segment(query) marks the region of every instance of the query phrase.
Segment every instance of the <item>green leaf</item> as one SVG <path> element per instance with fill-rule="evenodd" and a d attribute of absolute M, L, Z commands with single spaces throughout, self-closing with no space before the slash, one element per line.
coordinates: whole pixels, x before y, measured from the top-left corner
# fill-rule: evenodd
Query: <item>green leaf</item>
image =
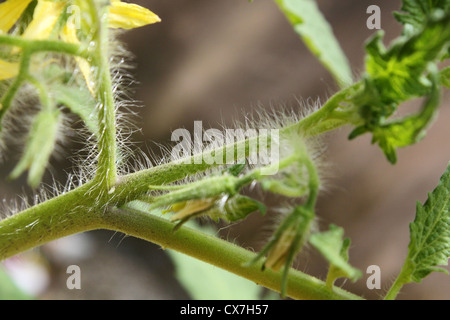
<path fill-rule="evenodd" d="M 428 198 L 423 205 L 419 202 L 417 204 L 416 216 L 414 222 L 410 224 L 410 240 L 407 262 L 410 267 L 411 281 L 419 282 L 429 274 L 434 271 L 440 271 L 448 273 L 444 268 L 440 268 L 436 266 L 448 265 L 448 260 L 450 256 L 450 163 L 433 192 L 428 194 Z"/>
<path fill-rule="evenodd" d="M 352 73 L 347 59 L 333 33 L 332 29 L 320 11 L 315 1 L 309 0 L 275 0 L 292 25 L 297 34 L 301 37 L 306 45 L 310 50 L 329 71 L 337 81 L 340 86 L 346 86 L 352 82 Z"/>
<path fill-rule="evenodd" d="M 197 300 L 260 300 L 261 287 L 248 280 L 199 260 L 177 252 L 172 250 L 166 250 L 175 264 L 176 277 L 189 294 L 192 299 Z M 214 229 L 204 227 L 200 228 L 195 223 L 189 226 L 209 234 L 215 234 Z"/>
<path fill-rule="evenodd" d="M 330 288 L 338 277 L 345 277 L 355 281 L 361 277 L 362 275 L 361 271 L 352 267 L 348 262 L 348 251 L 350 244 L 350 240 L 347 238 L 343 240 L 342 238 L 344 233 L 343 229 L 334 225 L 330 225 L 330 230 L 328 231 L 312 234 L 309 239 L 309 242 L 329 261 L 330 267 L 327 278 L 327 284 Z"/>
<path fill-rule="evenodd" d="M 91 133 L 99 135 L 99 132 L 96 108 L 96 101 L 91 94 L 84 81 L 74 77 L 71 71 L 69 72 L 60 66 L 54 63 L 52 63 L 42 70 L 42 75 L 47 85 L 52 93 L 53 100 L 58 104 L 66 106 L 70 111 L 78 116 L 84 123 Z"/>
<path fill-rule="evenodd" d="M 402 13 L 398 12 L 394 12 L 394 15 L 397 20 L 403 24 L 409 24 L 415 28 L 418 29 L 425 25 L 429 15 L 436 9 L 441 9 L 447 12 L 450 10 L 450 0 L 426 0 L 428 1 L 420 0 L 404 0 L 401 9 Z"/>
<path fill-rule="evenodd" d="M 97 113 L 95 112 L 96 102 L 93 98 L 88 89 L 84 86 L 70 86 L 58 83 L 54 83 L 51 88 L 54 93 L 54 99 L 59 103 L 64 105 L 70 109 L 70 111 L 77 115 L 82 119 L 89 130 L 93 133 L 98 135 L 99 130 L 98 129 Z"/>
<path fill-rule="evenodd" d="M 427 22 L 424 28 L 419 31 L 404 35 L 395 40 L 387 50 L 382 42 L 383 32 L 378 33 L 366 44 L 366 73 L 362 86 L 353 98 L 353 102 L 359 109 L 360 117 L 364 120 L 364 124 L 354 129 L 350 135 L 349 140 L 367 132 L 373 132 L 373 143 L 377 142 L 391 163 L 396 163 L 396 148 L 410 145 L 418 141 L 424 136 L 426 128 L 434 118 L 439 102 L 441 75 L 440 82 L 437 75 L 437 64 L 450 43 L 450 13 L 445 15 L 440 11 L 433 14 Z M 427 96 L 427 101 L 420 113 L 394 121 L 388 119 L 395 113 L 399 104 L 410 99 L 423 96 Z"/>
<path fill-rule="evenodd" d="M 377 33 L 366 46 L 366 50 L 368 54 L 366 60 L 366 72 L 371 80 L 369 85 L 373 85 L 378 94 L 382 102 L 386 105 L 393 103 L 399 103 L 415 97 L 424 95 L 430 89 L 430 81 L 427 79 L 426 74 L 430 62 L 438 62 L 443 51 L 450 42 L 450 13 L 444 16 L 440 15 L 435 15 L 433 19 L 429 20 L 425 28 L 419 32 L 408 36 L 403 36 L 398 38 L 389 49 L 385 48 L 382 42 L 382 32 Z"/>
<path fill-rule="evenodd" d="M 421 140 L 426 135 L 426 129 L 435 117 L 437 113 L 437 109 L 440 101 L 440 91 L 438 85 L 437 74 L 434 74 L 433 87 L 432 91 L 425 102 L 421 112 L 396 121 L 392 121 L 378 127 L 373 130 L 373 143 L 378 143 L 388 159 L 392 163 L 396 163 L 396 149 L 402 147 L 411 145 Z"/>
<path fill-rule="evenodd" d="M 243 163 L 237 163 L 229 167 L 222 172 L 226 172 L 236 177 L 238 177 L 243 171 L 247 164 L 245 160 L 245 158 Z"/>
<path fill-rule="evenodd" d="M 49 111 L 45 110 L 40 112 L 35 118 L 31 127 L 24 153 L 19 162 L 10 174 L 10 178 L 14 179 L 20 176 L 24 171 L 29 170 L 28 179 L 29 185 L 34 188 L 39 184 L 41 180 L 50 157 L 55 145 L 57 138 L 60 119 L 60 112 L 56 110 Z"/>
<path fill-rule="evenodd" d="M 280 178 L 276 179 L 264 179 L 261 183 L 263 190 L 282 195 L 288 197 L 300 197 L 305 195 L 308 191 L 308 187 L 304 178 L 300 177 L 298 173 L 287 172 L 283 172 Z"/>

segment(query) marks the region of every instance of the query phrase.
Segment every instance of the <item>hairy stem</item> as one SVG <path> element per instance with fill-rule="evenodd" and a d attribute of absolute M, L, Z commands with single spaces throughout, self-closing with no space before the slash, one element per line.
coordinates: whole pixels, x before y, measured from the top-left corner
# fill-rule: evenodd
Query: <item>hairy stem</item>
<path fill-rule="evenodd" d="M 53 240 L 76 233 L 99 228 L 99 224 L 101 215 L 95 212 L 95 207 L 91 198 L 86 196 L 91 185 L 91 182 L 66 194 L 61 195 L 0 221 L 0 260 L 13 256 L 24 251 L 41 245 Z"/>
<path fill-rule="evenodd" d="M 108 229 L 116 230 L 160 245 L 164 248 L 173 249 L 226 270 L 253 281 L 258 284 L 279 292 L 281 283 L 282 273 L 269 270 L 261 271 L 261 262 L 250 266 L 246 263 L 251 260 L 256 254 L 231 243 L 187 227 L 182 227 L 175 232 L 173 223 L 147 213 L 129 209 L 124 210 L 116 209 L 105 214 Z M 340 289 L 333 291 L 328 290 L 323 282 L 313 277 L 291 269 L 289 275 L 287 296 L 297 299 L 362 299 L 357 296 Z"/>
<path fill-rule="evenodd" d="M 409 283 L 411 280 L 411 271 L 412 269 L 408 259 L 403 266 L 399 274 L 387 293 L 384 298 L 384 300 L 395 300 L 397 296 L 402 288 L 404 284 Z"/>
<path fill-rule="evenodd" d="M 95 178 L 102 187 L 108 192 L 115 184 L 117 177 L 117 163 L 116 118 L 115 103 L 112 90 L 112 82 L 110 72 L 108 46 L 109 46 L 108 31 L 108 7 L 105 5 L 98 9 L 94 1 L 88 1 L 90 8 L 90 14 L 94 22 L 93 43 L 95 44 L 93 54 L 93 59 L 92 64 L 96 70 L 96 92 L 98 103 L 99 135 L 98 148 L 99 152 L 98 157 L 98 166 L 97 173 Z"/>
<path fill-rule="evenodd" d="M 280 291 L 281 273 L 268 270 L 262 271 L 260 263 L 250 266 L 244 264 L 254 257 L 254 253 L 231 243 L 183 226 L 174 233 L 174 223 L 148 213 L 130 209 L 112 209 L 102 213 L 96 211 L 90 198 L 86 196 L 91 186 L 88 184 L 73 191 L 45 202 L 6 219 L 0 222 L 0 261 L 23 251 L 56 239 L 83 231 L 99 229 L 106 229 L 122 232 L 160 245 L 164 248 L 173 249 L 229 271 L 276 291 Z M 333 291 L 328 290 L 323 282 L 313 277 L 292 269 L 289 274 L 287 295 L 296 299 L 361 299 L 360 297 L 338 288 Z"/>
<path fill-rule="evenodd" d="M 117 209 L 123 205 L 147 193 L 150 185 L 167 184 L 208 169 L 217 164 L 208 164 L 198 159 L 204 154 L 196 154 L 186 163 L 177 161 L 155 167 L 115 179 L 115 163 L 101 162 L 107 180 L 112 188 L 105 192 L 104 184 L 100 184 L 97 178 L 80 187 L 5 219 L 0 222 L 0 261 L 26 250 L 74 233 L 97 229 L 106 229 L 118 231 L 156 243 L 192 256 L 247 278 L 275 290 L 280 290 L 282 274 L 268 270 L 260 272 L 261 265 L 243 266 L 255 256 L 255 254 L 225 241 L 204 235 L 200 232 L 182 227 L 177 232 L 173 232 L 174 223 L 140 211 Z M 359 297 L 336 288 L 331 292 L 323 282 L 292 269 L 289 273 L 287 295 L 295 298 L 310 299 L 358 299 Z M 346 97 L 346 94 L 336 94 L 324 107 L 298 123 L 279 130 L 285 133 L 289 130 L 301 130 L 306 137 L 318 134 L 336 127 L 337 123 L 332 126 L 326 125 L 319 130 L 312 130 L 310 116 L 323 123 L 326 119 L 326 115 L 330 115 Z M 208 152 L 222 153 L 224 157 L 228 148 L 245 147 L 244 156 L 248 156 L 250 140 L 246 139 Z M 113 107 L 112 101 L 105 97 L 108 107 L 103 114 L 105 119 L 112 115 Z M 104 76 L 109 80 L 109 70 L 103 68 Z M 105 128 L 109 133 L 113 132 L 109 124 Z M 107 152 L 112 152 L 110 148 Z"/>
<path fill-rule="evenodd" d="M 149 185 L 159 185 L 174 182 L 207 170 L 216 165 L 207 163 L 203 160 L 206 152 L 211 155 L 214 155 L 225 163 L 226 154 L 232 149 L 237 155 L 236 161 L 240 160 L 239 155 L 242 157 L 249 157 L 250 145 L 257 142 L 258 137 L 253 138 L 247 139 L 209 151 L 195 155 L 187 159 L 183 159 L 136 172 L 120 178 L 121 183 L 116 188 L 116 193 L 127 193 L 128 197 L 122 198 L 128 201 L 138 197 L 143 193 L 148 191 Z M 280 135 L 287 135 L 293 131 L 301 132 L 306 137 L 312 137 L 338 128 L 348 124 L 359 124 L 359 118 L 350 119 L 349 121 L 340 120 L 338 116 L 345 111 L 337 110 L 343 102 L 348 103 L 348 95 L 360 84 L 355 84 L 337 93 L 329 99 L 325 105 L 320 109 L 296 123 L 292 125 L 280 128 Z M 270 135 L 267 141 L 269 147 L 271 143 Z M 244 150 L 244 152 L 237 152 L 237 150 Z"/>

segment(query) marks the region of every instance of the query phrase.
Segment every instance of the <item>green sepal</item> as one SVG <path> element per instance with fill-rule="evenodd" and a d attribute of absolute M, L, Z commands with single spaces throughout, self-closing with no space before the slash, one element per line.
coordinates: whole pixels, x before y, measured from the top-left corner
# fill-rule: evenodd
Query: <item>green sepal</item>
<path fill-rule="evenodd" d="M 85 86 L 71 86 L 57 83 L 51 86 L 52 93 L 54 94 L 54 98 L 57 103 L 65 105 L 73 113 L 80 117 L 90 132 L 95 134 L 98 138 L 99 134 L 98 119 L 97 112 L 95 111 L 96 103 L 89 91 Z"/>
<path fill-rule="evenodd" d="M 227 201 L 224 206 L 224 210 L 225 216 L 221 216 L 227 221 L 232 222 L 244 219 L 250 214 L 258 210 L 264 216 L 267 210 L 266 206 L 262 203 L 256 200 L 249 197 L 237 194 Z"/>
<path fill-rule="evenodd" d="M 350 244 L 350 239 L 348 238 L 343 239 L 344 230 L 341 228 L 331 224 L 328 231 L 312 234 L 309 239 L 309 243 L 315 247 L 324 257 L 330 264 L 330 266 L 326 282 L 328 287 L 332 287 L 336 279 L 343 277 L 348 278 L 353 281 L 358 280 L 362 275 L 361 271 L 351 266 L 348 262 L 349 257 L 348 252 Z"/>
<path fill-rule="evenodd" d="M 308 240 L 315 216 L 314 212 L 304 206 L 300 205 L 295 207 L 289 215 L 283 219 L 269 240 L 259 253 L 251 260 L 246 265 L 251 265 L 257 262 L 267 254 L 267 258 L 262 266 L 262 270 L 268 267 L 276 271 L 283 267 L 283 273 L 280 292 L 282 297 L 284 297 L 287 289 L 287 278 L 288 272 L 296 255 L 300 252 L 303 247 Z"/>
<path fill-rule="evenodd" d="M 299 197 L 303 196 L 308 193 L 308 187 L 301 177 L 296 173 L 287 171 L 282 173 L 278 179 L 264 179 L 261 183 L 262 189 L 273 193 L 289 197 Z"/>
<path fill-rule="evenodd" d="M 34 119 L 29 134 L 25 148 L 25 151 L 19 162 L 10 174 L 10 179 L 17 179 L 24 171 L 29 170 L 27 183 L 33 188 L 37 187 L 40 182 L 41 181 L 50 157 L 53 151 L 57 139 L 60 120 L 60 112 L 56 109 L 53 110 L 47 110 L 41 111 Z"/>
<path fill-rule="evenodd" d="M 82 120 L 89 131 L 98 137 L 99 133 L 98 118 L 96 110 L 96 102 L 84 82 L 80 81 L 73 76 L 73 74 L 68 72 L 55 63 L 52 63 L 43 70 L 43 76 L 49 89 L 52 93 L 52 97 L 55 103 L 63 105 L 69 109 L 72 113 L 76 115 Z"/>
<path fill-rule="evenodd" d="M 247 164 L 247 161 L 246 163 L 245 159 L 243 163 L 237 163 L 233 165 L 232 165 L 224 170 L 226 172 L 227 172 L 232 175 L 236 177 L 243 172 L 243 171 Z"/>

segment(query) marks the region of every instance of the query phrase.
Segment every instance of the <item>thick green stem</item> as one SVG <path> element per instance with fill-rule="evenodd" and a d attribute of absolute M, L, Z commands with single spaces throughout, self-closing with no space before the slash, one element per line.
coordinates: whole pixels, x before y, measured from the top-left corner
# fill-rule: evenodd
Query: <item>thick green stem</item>
<path fill-rule="evenodd" d="M 117 152 L 116 129 L 116 115 L 109 61 L 108 14 L 109 7 L 105 5 L 98 9 L 94 1 L 88 1 L 90 12 L 94 27 L 93 38 L 94 47 L 92 64 L 96 70 L 96 93 L 98 101 L 99 136 L 98 147 L 98 167 L 95 180 L 109 192 L 116 182 L 117 178 Z"/>
<path fill-rule="evenodd" d="M 251 265 L 247 264 L 256 254 L 231 243 L 187 227 L 182 227 L 175 232 L 173 223 L 161 218 L 135 210 L 125 210 L 115 209 L 105 215 L 105 219 L 107 223 L 106 228 L 122 232 L 160 245 L 164 248 L 173 249 L 226 270 L 253 281 L 258 284 L 279 292 L 281 288 L 282 273 L 269 270 L 261 271 L 262 263 Z M 331 292 L 322 281 L 298 271 L 291 269 L 289 273 L 287 295 L 295 299 L 348 299 L 353 300 L 362 298 L 338 288 Z"/>
<path fill-rule="evenodd" d="M 91 182 L 83 186 L 63 195 L 59 196 L 23 211 L 0 221 L 0 261 L 29 249 L 39 246 L 53 240 L 76 233 L 99 228 L 101 215 L 95 212 L 95 205 L 93 200 L 85 195 L 91 187 Z"/>
<path fill-rule="evenodd" d="M 338 92 L 329 99 L 322 107 L 322 108 L 311 114 L 290 127 L 284 128 L 287 130 L 295 129 L 304 133 L 308 136 L 315 136 L 338 128 L 348 124 L 357 125 L 361 123 L 361 119 L 351 101 L 351 97 L 354 92 L 362 84 L 359 82 Z M 352 118 L 348 116 L 352 114 Z M 348 104 L 347 106 L 343 104 Z"/>
<path fill-rule="evenodd" d="M 201 153 L 185 159 L 168 163 L 134 173 L 120 178 L 120 185 L 116 187 L 116 193 L 126 193 L 130 196 L 124 199 L 131 200 L 148 191 L 149 185 L 159 185 L 174 182 L 207 170 L 217 165 L 217 163 L 207 163 L 204 161 L 205 153 Z M 337 120 L 334 115 L 346 112 L 337 110 L 342 102 L 347 102 L 348 96 L 359 84 L 356 84 L 341 91 L 331 97 L 323 107 L 305 118 L 294 124 L 280 129 L 279 136 L 286 135 L 293 131 L 301 132 L 306 138 L 318 135 L 351 123 L 356 125 L 358 122 L 357 118 L 351 120 L 353 122 Z M 258 137 L 248 139 L 239 141 L 231 145 L 226 145 L 208 152 L 209 156 L 214 156 L 215 158 L 224 159 L 224 164 L 227 152 L 233 149 L 238 156 L 235 160 L 242 160 L 238 157 L 249 157 L 250 145 L 257 142 Z M 269 135 L 267 142 L 270 147 L 271 140 Z M 244 150 L 244 152 L 237 152 L 237 150 Z"/>
<path fill-rule="evenodd" d="M 275 290 L 280 290 L 282 274 L 268 270 L 261 272 L 259 264 L 249 266 L 244 264 L 252 259 L 255 254 L 225 241 L 205 235 L 199 232 L 181 227 L 177 232 L 173 232 L 173 223 L 144 212 L 115 209 L 116 207 L 138 198 L 147 192 L 150 185 L 166 184 L 208 169 L 216 164 L 195 161 L 204 154 L 198 154 L 190 159 L 189 164 L 175 162 L 162 165 L 119 178 L 106 193 L 103 185 L 96 179 L 72 191 L 56 197 L 6 219 L 0 221 L 0 261 L 28 249 L 65 236 L 84 231 L 103 228 L 123 232 L 187 254 L 235 273 Z M 295 298 L 308 299 L 358 299 L 358 297 L 337 288 L 333 291 L 329 290 L 323 282 L 297 271 L 290 271 L 289 275 L 287 295 Z M 301 130 L 305 137 L 318 134 L 331 127 L 324 125 L 320 131 L 312 130 L 311 123 L 308 117 L 298 123 L 289 127 L 280 129 L 280 134 L 287 133 L 288 130 Z M 244 157 L 248 155 L 250 139 L 235 142 L 231 147 L 235 149 L 245 147 Z M 115 163 L 102 162 L 104 172 L 110 182 L 116 179 L 111 179 L 111 168 L 115 169 Z M 345 99 L 345 95 L 341 94 L 331 99 L 334 109 Z M 325 116 L 321 112 L 330 114 L 330 107 L 317 111 L 322 122 Z M 212 151 L 225 155 L 228 145 Z M 104 118 L 112 115 L 112 109 L 105 108 Z M 109 70 L 103 69 L 107 81 L 109 78 Z M 110 122 L 104 129 L 111 133 Z M 106 94 L 105 101 L 112 102 Z M 313 113 L 310 117 L 319 117 Z M 107 105 L 113 108 L 113 103 Z"/>
<path fill-rule="evenodd" d="M 67 43 L 62 41 L 54 40 L 38 40 L 26 39 L 21 37 L 17 37 L 9 35 L 0 35 L 0 45 L 6 45 L 23 48 L 22 49 L 26 48 L 34 53 L 39 52 L 52 52 L 77 56 L 87 59 L 89 58 L 89 53 L 87 49 L 77 44 Z"/>
<path fill-rule="evenodd" d="M 91 182 L 81 187 L 10 217 L 0 222 L 0 261 L 29 249 L 59 238 L 80 232 L 98 229 L 106 229 L 122 232 L 160 245 L 165 248 L 173 249 L 217 266 L 253 281 L 276 291 L 280 291 L 281 273 L 268 270 L 262 272 L 260 263 L 250 266 L 244 264 L 254 257 L 254 253 L 228 242 L 183 226 L 174 233 L 174 224 L 169 221 L 141 211 L 128 209 L 124 210 L 112 208 L 104 213 L 102 205 L 98 203 L 100 199 L 92 201 L 93 194 L 89 197 L 93 183 Z M 289 275 L 287 296 L 298 299 L 362 299 L 357 296 L 338 288 L 333 291 L 328 290 L 322 281 L 292 269 Z"/>

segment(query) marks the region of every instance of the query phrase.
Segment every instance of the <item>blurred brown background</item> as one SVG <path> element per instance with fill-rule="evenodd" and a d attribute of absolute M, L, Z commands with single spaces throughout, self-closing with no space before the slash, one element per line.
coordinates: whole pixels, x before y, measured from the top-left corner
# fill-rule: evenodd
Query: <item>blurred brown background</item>
<path fill-rule="evenodd" d="M 296 99 L 320 98 L 324 100 L 337 89 L 328 73 L 307 50 L 272 0 L 257 0 L 253 3 L 243 0 L 212 1 L 208 0 L 184 0 L 170 1 L 153 0 L 149 1 L 134 1 L 152 10 L 162 18 L 161 23 L 128 32 L 122 37 L 135 57 L 136 98 L 145 107 L 137 109 L 143 133 L 133 136 L 146 150 L 158 154 L 159 149 L 152 141 L 169 144 L 171 131 L 183 127 L 192 130 L 194 120 L 201 120 L 212 127 L 231 126 L 233 119 L 238 119 L 257 107 L 287 106 L 297 107 Z M 353 141 L 347 141 L 348 127 L 327 136 L 326 157 L 330 165 L 327 191 L 322 194 L 317 212 L 322 229 L 333 223 L 345 228 L 346 236 L 351 238 L 350 262 L 365 274 L 356 284 L 346 282 L 344 287 L 367 298 L 377 299 L 387 290 L 402 266 L 409 241 L 408 224 L 414 220 L 416 200 L 425 201 L 428 193 L 435 187 L 450 158 L 449 142 L 450 128 L 446 123 L 450 113 L 446 91 L 439 118 L 419 144 L 399 151 L 397 165 L 391 166 L 377 146 L 370 145 L 370 136 L 360 137 Z M 163 251 L 154 245 L 100 230 L 87 235 L 96 242 L 88 258 L 70 264 L 79 264 L 83 271 L 83 290 L 68 291 L 65 285 L 67 262 L 51 261 L 52 277 L 48 288 L 40 297 L 44 299 L 84 298 L 113 299 L 176 299 L 189 297 L 173 277 L 173 267 Z M 331 0 L 317 0 L 318 4 L 333 27 L 335 33 L 350 61 L 356 76 L 363 68 L 364 42 L 374 31 L 366 29 L 366 8 L 375 3 L 381 8 L 381 27 L 386 30 L 385 43 L 399 34 L 400 26 L 392 16 L 392 11 L 400 9 L 401 1 Z M 406 286 L 398 299 L 450 299 L 450 282 L 448 276 L 436 272 L 420 283 Z M 226 230 L 225 236 L 247 247 L 259 248 L 263 241 L 260 230 L 266 222 L 251 217 L 243 223 Z M 323 278 L 326 273 L 326 263 L 310 249 L 297 263 L 297 268 Z M 382 290 L 367 290 L 365 268 L 375 264 L 381 267 Z M 13 197 L 24 180 L 1 186 L 2 196 Z M 413 102 L 401 109 L 415 108 Z M 53 165 L 66 166 L 61 160 Z M 3 171 L 11 170 L 10 165 L 6 164 Z"/>

